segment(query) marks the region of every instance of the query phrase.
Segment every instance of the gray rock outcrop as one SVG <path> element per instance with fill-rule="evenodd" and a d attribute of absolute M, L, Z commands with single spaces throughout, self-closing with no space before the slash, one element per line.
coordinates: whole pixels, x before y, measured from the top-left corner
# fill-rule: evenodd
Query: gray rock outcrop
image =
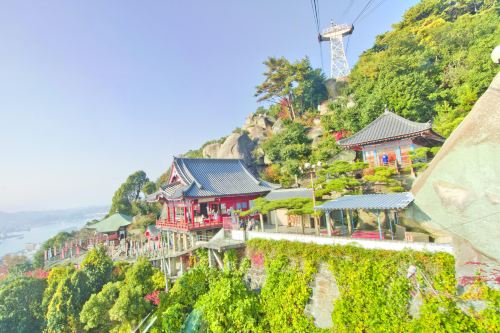
<path fill-rule="evenodd" d="M 216 143 L 207 145 L 203 150 L 203 156 L 207 158 L 234 158 L 243 159 L 247 165 L 251 165 L 253 162 L 253 157 L 252 153 L 256 146 L 256 144 L 247 134 L 243 132 L 244 133 L 233 133 L 226 138 L 223 143 Z"/>
<path fill-rule="evenodd" d="M 432 234 L 449 233 L 455 238 L 466 240 L 461 244 L 470 244 L 471 249 L 461 253 L 470 253 L 476 251 L 498 263 L 500 259 L 500 248 L 497 243 L 500 238 L 499 213 L 499 205 L 496 199 L 500 197 L 500 74 L 497 74 L 490 86 L 463 121 L 453 132 L 427 168 L 415 181 L 412 188 L 415 201 L 411 217 Z M 457 263 L 462 260 L 457 256 Z"/>

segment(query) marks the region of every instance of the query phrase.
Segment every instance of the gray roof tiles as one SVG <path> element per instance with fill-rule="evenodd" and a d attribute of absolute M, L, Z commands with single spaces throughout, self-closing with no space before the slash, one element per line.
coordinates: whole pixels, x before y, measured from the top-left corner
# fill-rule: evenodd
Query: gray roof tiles
<path fill-rule="evenodd" d="M 390 209 L 405 209 L 414 199 L 412 194 L 408 192 L 403 192 L 401 193 L 379 194 L 351 195 L 347 195 L 325 203 L 323 205 L 315 207 L 315 209 L 328 211 L 332 210 L 351 209 L 379 210 Z"/>
<path fill-rule="evenodd" d="M 242 160 L 236 159 L 205 159 L 183 158 L 174 158 L 174 167 L 185 184 L 184 187 L 178 187 L 174 193 L 165 193 L 170 197 L 178 196 L 191 197 L 205 197 L 224 196 L 242 194 L 257 194 L 269 192 L 274 188 L 271 184 L 261 181 L 254 176 L 244 165 Z"/>
<path fill-rule="evenodd" d="M 292 188 L 290 189 L 275 189 L 265 196 L 265 199 L 270 201 L 275 200 L 282 200 L 296 198 L 311 198 L 313 194 L 313 193 L 312 189 L 304 188 Z"/>
<path fill-rule="evenodd" d="M 393 138 L 399 138 L 412 137 L 426 131 L 432 130 L 432 125 L 430 122 L 424 123 L 413 122 L 387 110 L 371 123 L 351 137 L 339 140 L 338 145 L 345 147 L 349 147 L 380 142 Z"/>

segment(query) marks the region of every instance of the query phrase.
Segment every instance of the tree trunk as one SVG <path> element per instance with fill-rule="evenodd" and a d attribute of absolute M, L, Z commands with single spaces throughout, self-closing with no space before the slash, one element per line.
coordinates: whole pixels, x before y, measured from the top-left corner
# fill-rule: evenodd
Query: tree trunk
<path fill-rule="evenodd" d="M 293 99 L 291 94 L 289 94 L 288 100 L 288 104 L 291 117 L 292 121 L 294 121 L 296 117 L 293 105 Z"/>

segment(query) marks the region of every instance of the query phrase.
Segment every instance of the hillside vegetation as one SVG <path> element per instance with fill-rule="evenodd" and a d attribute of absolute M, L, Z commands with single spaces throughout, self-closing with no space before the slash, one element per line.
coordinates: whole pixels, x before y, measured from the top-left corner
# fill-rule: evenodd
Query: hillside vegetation
<path fill-rule="evenodd" d="M 497 71 L 489 56 L 494 47 L 500 43 L 500 32 L 498 2 L 493 0 L 475 1 L 424 0 L 406 12 L 401 22 L 393 26 L 393 30 L 377 37 L 374 46 L 362 55 L 349 76 L 349 84 L 342 94 L 331 106 L 333 112 L 324 121 L 330 129 L 337 130 L 345 129 L 356 131 L 375 119 L 387 107 L 402 116 L 415 121 L 425 122 L 434 119 L 435 130 L 447 137 L 465 116 L 479 97 L 486 89 Z M 348 104 L 350 98 L 354 102 L 349 108 Z"/>
<path fill-rule="evenodd" d="M 475 1 L 423 0 L 405 13 L 401 22 L 394 24 L 392 30 L 377 37 L 373 46 L 362 54 L 345 82 L 332 83 L 317 69 L 312 68 L 307 58 L 295 62 L 282 58 L 270 58 L 265 61 L 264 81 L 257 87 L 255 93 L 259 102 L 266 101 L 266 107 L 260 106 L 254 115 L 263 116 L 273 124 L 273 130 L 264 132 L 265 138 L 254 139 L 257 144 L 254 152 L 255 164 L 260 166 L 261 175 L 264 179 L 290 185 L 294 182 L 294 175 L 300 176 L 299 166 L 305 162 L 330 161 L 339 150 L 333 133 L 349 134 L 358 131 L 376 118 L 387 108 L 408 119 L 421 122 L 433 121 L 435 130 L 446 137 L 462 121 L 479 97 L 486 89 L 498 70 L 489 58 L 492 49 L 500 43 L 499 7 L 495 0 Z M 323 134 L 314 140 L 308 134 L 317 129 L 314 124 L 315 120 L 321 121 Z M 317 105 L 327 98 L 328 112 L 321 114 L 317 111 Z M 202 148 L 186 154 L 193 157 L 204 157 Z M 225 142 L 223 138 L 217 142 Z"/>

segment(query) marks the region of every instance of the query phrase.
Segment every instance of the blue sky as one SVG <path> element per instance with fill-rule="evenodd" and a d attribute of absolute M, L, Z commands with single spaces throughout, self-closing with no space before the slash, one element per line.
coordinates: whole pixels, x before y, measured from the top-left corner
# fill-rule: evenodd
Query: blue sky
<path fill-rule="evenodd" d="M 109 204 L 112 194 L 130 173 L 143 168 L 153 180 L 167 169 L 173 156 L 198 147 L 207 140 L 224 136 L 243 124 L 245 117 L 257 108 L 254 89 L 262 80 L 263 62 L 268 56 L 284 56 L 294 61 L 307 55 L 315 67 L 322 67 L 312 11 L 309 0 L 243 1 L 137 1 L 125 0 L 51 1 L 27 1 L 5 0 L 0 3 L 0 210 L 9 211 L 66 208 L 93 205 Z M 376 35 L 388 30 L 416 0 L 374 0 L 371 7 L 381 4 L 358 21 L 349 43 L 348 60 L 352 66 L 362 51 L 372 46 Z M 338 1 L 319 0 L 321 25 L 326 26 L 332 18 L 339 22 L 351 23 L 368 0 Z M 324 71 L 328 72 L 329 60 L 328 46 L 323 46 Z"/>

